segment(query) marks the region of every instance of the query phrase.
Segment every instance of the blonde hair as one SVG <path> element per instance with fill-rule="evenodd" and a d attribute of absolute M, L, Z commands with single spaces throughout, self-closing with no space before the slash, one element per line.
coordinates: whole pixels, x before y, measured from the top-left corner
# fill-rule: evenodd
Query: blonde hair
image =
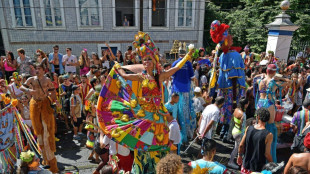
<path fill-rule="evenodd" d="M 156 173 L 159 174 L 177 174 L 183 167 L 183 165 L 181 161 L 181 157 L 175 154 L 167 154 L 166 156 L 159 161 L 156 167 Z"/>

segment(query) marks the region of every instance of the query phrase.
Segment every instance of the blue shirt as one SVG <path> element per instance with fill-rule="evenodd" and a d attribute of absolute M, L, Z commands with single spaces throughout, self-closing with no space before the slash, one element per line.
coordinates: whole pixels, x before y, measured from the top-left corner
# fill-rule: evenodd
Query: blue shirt
<path fill-rule="evenodd" d="M 62 74 L 64 73 L 64 71 L 62 63 L 62 59 L 63 55 L 59 53 L 58 52 L 59 64 L 59 73 Z M 48 60 L 49 62 L 53 60 L 53 54 L 55 53 L 50 53 L 48 57 Z M 54 65 L 55 64 L 50 64 L 51 68 L 51 71 L 54 73 L 55 72 Z"/>
<path fill-rule="evenodd" d="M 190 92 L 191 79 L 194 77 L 194 73 L 193 68 L 191 62 L 187 61 L 182 68 L 175 73 L 172 77 L 173 77 L 172 86 L 172 92 Z M 175 61 L 172 65 L 172 67 L 175 67 L 177 63 L 181 61 L 182 59 L 183 58 L 179 58 L 179 59 Z"/>
<path fill-rule="evenodd" d="M 217 174 L 222 174 L 226 172 L 226 167 L 223 165 L 217 162 L 206 161 L 202 159 L 194 161 L 193 161 L 188 164 L 193 168 L 193 173 L 200 173 Z"/>
<path fill-rule="evenodd" d="M 176 119 L 177 117 L 178 105 L 176 104 L 173 105 L 169 102 L 168 101 L 165 105 L 165 106 L 169 113 L 172 113 L 173 118 Z"/>

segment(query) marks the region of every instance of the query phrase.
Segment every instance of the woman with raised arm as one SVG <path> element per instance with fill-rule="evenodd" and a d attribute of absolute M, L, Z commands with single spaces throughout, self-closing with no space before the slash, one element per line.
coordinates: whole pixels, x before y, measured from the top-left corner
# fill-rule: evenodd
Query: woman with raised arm
<path fill-rule="evenodd" d="M 172 144 L 169 144 L 169 130 L 166 117 L 169 113 L 164 106 L 163 93 L 163 88 L 162 84 L 164 80 L 171 76 L 183 66 L 186 61 L 190 59 L 193 52 L 193 46 L 190 45 L 188 54 L 174 67 L 164 72 L 160 73 L 159 68 L 159 59 L 155 52 L 157 48 L 151 38 L 147 33 L 140 32 L 135 37 L 134 46 L 138 54 L 142 57 L 144 69 L 143 73 L 133 74 L 126 74 L 118 63 L 115 64 L 107 78 L 106 82 L 101 91 L 98 102 L 97 109 L 99 125 L 106 135 L 114 141 L 134 151 L 134 161 L 132 173 L 155 173 L 155 166 L 159 159 L 165 155 L 169 149 L 173 149 Z M 126 83 L 126 79 L 132 81 L 132 83 L 136 81 L 140 84 L 136 92 Z"/>
<path fill-rule="evenodd" d="M 269 64 L 267 68 L 267 73 L 266 77 L 258 82 L 258 87 L 259 87 L 257 99 L 257 109 L 262 107 L 267 109 L 270 113 L 270 118 L 268 122 L 266 124 L 266 129 L 273 134 L 273 141 L 271 147 L 271 154 L 273 159 L 273 163 L 277 161 L 276 153 L 277 137 L 277 129 L 274 122 L 275 121 L 276 105 L 275 107 L 276 97 L 276 90 L 279 88 L 280 93 L 279 96 L 282 97 L 281 93 L 282 89 L 282 87 L 284 87 L 290 84 L 292 80 L 285 78 L 275 76 L 276 74 L 277 68 L 275 64 Z M 280 100 L 282 100 L 281 97 Z"/>

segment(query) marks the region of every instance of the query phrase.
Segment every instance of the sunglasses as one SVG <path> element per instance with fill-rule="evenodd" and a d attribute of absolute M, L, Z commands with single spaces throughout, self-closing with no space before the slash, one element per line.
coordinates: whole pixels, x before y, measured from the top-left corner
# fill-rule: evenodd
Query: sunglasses
<path fill-rule="evenodd" d="M 142 60 L 144 61 L 152 61 L 152 59 L 150 58 L 146 59 Z"/>
<path fill-rule="evenodd" d="M 66 50 L 68 52 L 71 50 Z"/>

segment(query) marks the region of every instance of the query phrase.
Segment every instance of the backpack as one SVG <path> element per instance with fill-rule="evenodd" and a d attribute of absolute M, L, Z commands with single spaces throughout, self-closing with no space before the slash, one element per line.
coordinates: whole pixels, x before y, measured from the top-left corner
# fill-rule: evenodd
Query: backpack
<path fill-rule="evenodd" d="M 310 133 L 310 126 L 308 126 L 304 132 L 303 132 L 301 136 L 297 135 L 294 138 L 293 145 L 292 143 L 291 150 L 295 153 L 300 153 L 304 152 L 305 147 L 304 144 L 304 139 L 307 134 Z"/>

